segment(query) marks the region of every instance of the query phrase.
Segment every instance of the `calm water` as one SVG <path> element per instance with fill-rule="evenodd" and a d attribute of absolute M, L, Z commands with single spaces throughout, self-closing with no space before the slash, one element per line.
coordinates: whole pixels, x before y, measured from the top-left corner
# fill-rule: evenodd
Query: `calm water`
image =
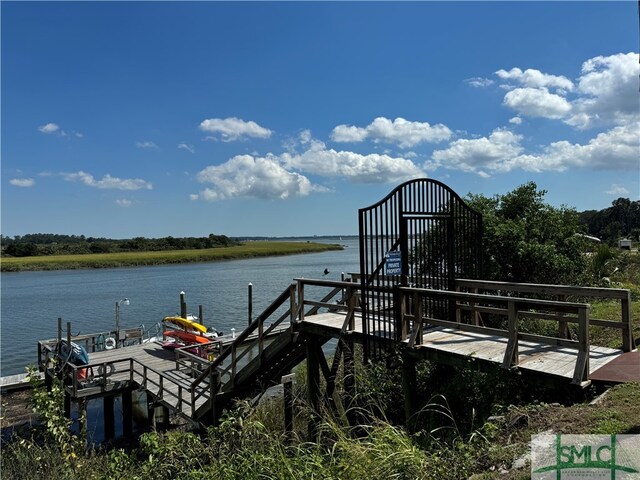
<path fill-rule="evenodd" d="M 1 273 L 1 324 L 0 376 L 23 373 L 25 365 L 37 363 L 37 341 L 46 338 L 55 338 L 57 334 L 57 318 L 62 316 L 64 329 L 67 321 L 71 321 L 73 334 L 95 333 L 115 329 L 115 302 L 128 297 L 131 305 L 121 305 L 121 328 L 137 327 L 142 324 L 149 329 L 165 316 L 179 313 L 179 292 L 185 291 L 189 313 L 197 314 L 199 304 L 203 305 L 204 321 L 206 325 L 228 333 L 232 327 L 240 331 L 247 325 L 247 284 L 253 283 L 253 313 L 255 317 L 275 299 L 296 277 L 340 279 L 341 272 L 359 272 L 358 239 L 351 238 L 339 239 L 320 239 L 325 243 L 339 243 L 346 246 L 345 250 L 301 255 L 240 260 L 212 263 L 114 269 L 10 273 Z M 329 274 L 323 277 L 324 268 L 330 270 Z"/>

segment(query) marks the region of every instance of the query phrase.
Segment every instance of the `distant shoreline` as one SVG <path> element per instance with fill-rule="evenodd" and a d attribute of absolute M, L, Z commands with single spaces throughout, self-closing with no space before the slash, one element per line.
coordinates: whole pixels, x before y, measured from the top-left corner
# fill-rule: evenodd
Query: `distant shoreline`
<path fill-rule="evenodd" d="M 310 242 L 280 241 L 249 241 L 239 246 L 186 250 L 131 252 L 97 254 L 63 255 L 21 257 L 2 257 L 0 264 L 0 272 L 14 272 L 58 270 L 112 268 L 210 262 L 269 256 L 279 256 L 312 253 L 343 249 L 342 245 Z"/>

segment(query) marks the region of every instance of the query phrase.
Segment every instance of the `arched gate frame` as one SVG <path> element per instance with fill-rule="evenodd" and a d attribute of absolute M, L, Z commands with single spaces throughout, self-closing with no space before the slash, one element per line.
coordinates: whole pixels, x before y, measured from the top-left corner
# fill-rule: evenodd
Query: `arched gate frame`
<path fill-rule="evenodd" d="M 482 215 L 468 206 L 458 194 L 440 181 L 429 179 L 416 179 L 400 185 L 378 203 L 359 210 L 360 276 L 362 292 L 362 314 L 365 360 L 379 357 L 399 341 L 398 315 L 399 305 L 394 299 L 396 286 L 410 286 L 443 290 L 454 290 L 456 278 L 482 278 Z M 425 306 L 441 317 L 454 315 L 446 301 L 429 300 Z"/>

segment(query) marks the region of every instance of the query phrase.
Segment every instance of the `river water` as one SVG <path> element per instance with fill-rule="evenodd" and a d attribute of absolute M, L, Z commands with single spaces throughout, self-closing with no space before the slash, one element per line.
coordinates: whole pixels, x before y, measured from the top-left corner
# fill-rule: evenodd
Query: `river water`
<path fill-rule="evenodd" d="M 358 238 L 308 239 L 310 240 L 345 245 L 344 250 L 291 256 L 258 258 L 209 263 L 129 268 L 9 273 L 1 273 L 0 362 L 0 377 L 25 372 L 25 366 L 37 363 L 37 340 L 57 337 L 57 317 L 63 318 L 63 330 L 70 321 L 73 335 L 115 330 L 115 303 L 127 297 L 131 303 L 120 307 L 120 328 L 152 327 L 165 316 L 179 314 L 179 293 L 184 290 L 189 313 L 198 314 L 198 305 L 203 305 L 204 324 L 227 333 L 234 327 L 238 333 L 248 324 L 248 284 L 252 282 L 254 319 L 297 277 L 340 280 L 342 272 L 349 273 L 359 271 Z M 330 274 L 323 275 L 325 269 L 329 269 Z"/>

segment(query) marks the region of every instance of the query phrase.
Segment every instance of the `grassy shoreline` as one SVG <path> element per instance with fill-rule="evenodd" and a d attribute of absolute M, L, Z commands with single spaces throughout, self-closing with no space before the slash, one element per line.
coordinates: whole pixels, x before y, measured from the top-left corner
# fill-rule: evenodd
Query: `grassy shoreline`
<path fill-rule="evenodd" d="M 28 257 L 6 257 L 1 259 L 0 272 L 15 272 L 49 270 L 103 268 L 111 268 L 189 263 L 209 262 L 268 256 L 279 256 L 319 252 L 342 249 L 341 245 L 306 242 L 288 242 L 257 241 L 245 243 L 239 246 L 206 249 L 186 250 L 156 251 L 97 254 L 40 256 Z"/>

